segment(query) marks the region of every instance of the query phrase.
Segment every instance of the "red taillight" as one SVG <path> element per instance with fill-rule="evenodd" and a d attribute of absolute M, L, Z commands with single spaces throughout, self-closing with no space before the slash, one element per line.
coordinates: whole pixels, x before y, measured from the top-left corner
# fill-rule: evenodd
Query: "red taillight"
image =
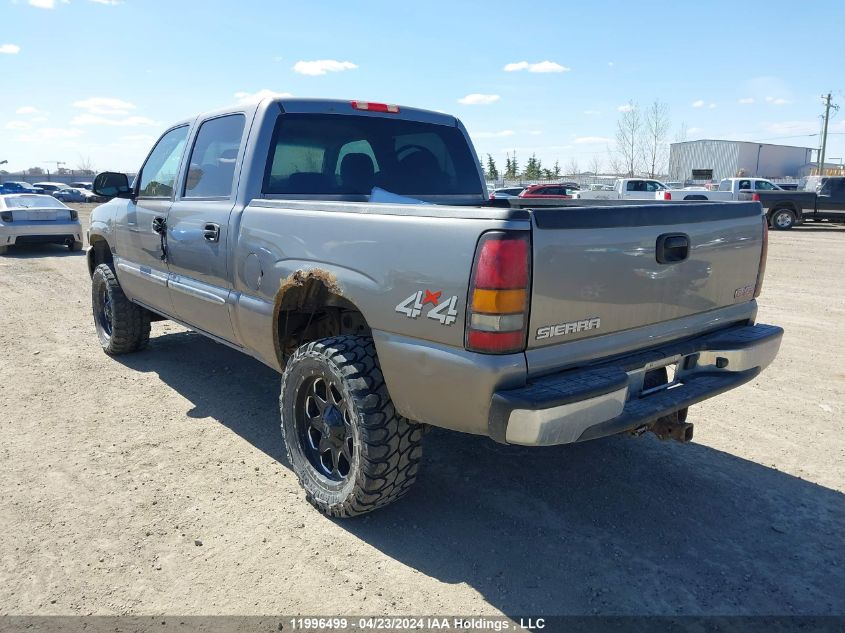
<path fill-rule="evenodd" d="M 664 191 L 663 195 L 663 199 L 671 201 L 672 199 L 672 194 L 668 191 Z"/>
<path fill-rule="evenodd" d="M 468 350 L 486 353 L 510 353 L 524 350 L 528 323 L 528 311 L 530 284 L 530 244 L 528 232 L 491 231 L 483 234 L 477 247 L 469 291 L 466 326 L 466 346 Z"/>
<path fill-rule="evenodd" d="M 754 294 L 755 298 L 759 297 L 761 293 L 766 267 L 768 247 L 768 237 L 769 227 L 767 218 L 764 214 L 762 221 L 763 227 L 761 252 L 757 278 Z"/>
<path fill-rule="evenodd" d="M 516 238 L 504 238 L 486 237 L 480 246 L 476 264 L 475 288 L 502 290 L 507 289 L 526 288 L 528 280 L 528 241 L 522 237 Z"/>
<path fill-rule="evenodd" d="M 751 200 L 754 201 L 760 202 L 761 200 L 759 193 L 754 192 L 756 193 L 752 193 Z"/>
<path fill-rule="evenodd" d="M 399 106 L 391 104 L 367 102 L 363 101 L 351 101 L 352 107 L 359 110 L 388 113 L 399 113 Z"/>

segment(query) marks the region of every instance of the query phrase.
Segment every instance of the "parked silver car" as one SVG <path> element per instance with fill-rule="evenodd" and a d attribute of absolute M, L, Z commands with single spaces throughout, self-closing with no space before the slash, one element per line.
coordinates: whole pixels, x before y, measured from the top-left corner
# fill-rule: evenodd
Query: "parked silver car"
<path fill-rule="evenodd" d="M 6 254 L 9 246 L 25 243 L 49 243 L 64 244 L 72 251 L 82 250 L 82 231 L 77 212 L 50 195 L 28 194 L 0 194 L 0 255 Z"/>

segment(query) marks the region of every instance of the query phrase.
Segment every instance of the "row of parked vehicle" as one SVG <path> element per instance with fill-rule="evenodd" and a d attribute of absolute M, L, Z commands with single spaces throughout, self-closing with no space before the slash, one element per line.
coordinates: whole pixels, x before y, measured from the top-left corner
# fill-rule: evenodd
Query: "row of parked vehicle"
<path fill-rule="evenodd" d="M 713 186 L 693 186 L 683 187 L 678 183 L 666 184 L 658 180 L 642 178 L 619 178 L 613 185 L 593 184 L 582 187 L 573 182 L 498 188 L 489 194 L 491 200 L 509 200 L 512 206 L 525 207 L 545 204 L 566 205 L 565 200 L 647 200 L 670 201 L 759 201 L 765 209 L 772 228 L 786 230 L 797 224 L 808 221 L 845 222 L 845 177 L 825 177 L 813 176 L 802 181 L 802 190 L 787 189 L 764 178 L 744 177 L 725 178 Z"/>
<path fill-rule="evenodd" d="M 64 202 L 105 202 L 107 199 L 92 192 L 92 183 L 84 181 L 67 183 L 45 181 L 30 184 L 22 181 L 8 181 L 0 184 L 0 194 L 24 193 L 29 194 L 46 194 Z"/>

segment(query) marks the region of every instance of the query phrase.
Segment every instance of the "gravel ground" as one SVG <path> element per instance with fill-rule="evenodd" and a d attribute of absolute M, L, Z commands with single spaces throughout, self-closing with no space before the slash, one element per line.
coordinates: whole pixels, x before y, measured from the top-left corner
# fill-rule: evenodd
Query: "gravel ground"
<path fill-rule="evenodd" d="M 661 443 L 652 437 L 618 437 L 548 450 L 504 447 L 485 439 L 436 430 L 427 436 L 421 477 L 409 497 L 392 507 L 358 520 L 331 521 L 308 506 L 283 456 L 277 415 L 278 375 L 255 361 L 170 323 L 155 323 L 148 351 L 111 359 L 99 350 L 90 313 L 90 284 L 83 255 L 50 245 L 13 249 L 0 263 L 0 613 L 11 614 L 714 614 L 845 614 L 845 440 L 842 433 L 845 410 L 845 283 L 842 279 L 845 227 L 805 227 L 773 235 L 759 320 L 782 325 L 787 332 L 779 358 L 758 380 L 690 410 L 696 436 L 692 444 Z M 90 209 L 78 204 L 85 227 Z"/>

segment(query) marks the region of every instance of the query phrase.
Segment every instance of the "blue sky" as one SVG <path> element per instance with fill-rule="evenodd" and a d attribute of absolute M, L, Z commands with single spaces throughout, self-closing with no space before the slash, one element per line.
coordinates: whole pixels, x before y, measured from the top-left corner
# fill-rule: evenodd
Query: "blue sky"
<path fill-rule="evenodd" d="M 730 138 L 817 147 L 819 123 L 821 93 L 831 91 L 844 109 L 832 119 L 828 157 L 845 157 L 845 68 L 839 60 L 845 5 L 842 1 L 790 2 L 543 2 L 424 2 L 312 0 L 308 2 L 109 0 L 0 0 L 0 72 L 3 87 L 0 102 L 0 160 L 9 160 L 4 169 L 17 170 L 58 160 L 73 168 L 89 157 L 96 169 L 135 170 L 162 128 L 175 120 L 244 99 L 263 90 L 305 96 L 361 99 L 410 105 L 454 113 L 466 123 L 481 156 L 490 152 L 502 167 L 507 150 L 516 150 L 522 164 L 533 151 L 547 164 L 576 160 L 585 170 L 596 156 L 606 166 L 620 107 L 632 99 L 643 107 L 658 98 L 669 104 L 674 131 L 685 123 L 688 138 Z"/>

